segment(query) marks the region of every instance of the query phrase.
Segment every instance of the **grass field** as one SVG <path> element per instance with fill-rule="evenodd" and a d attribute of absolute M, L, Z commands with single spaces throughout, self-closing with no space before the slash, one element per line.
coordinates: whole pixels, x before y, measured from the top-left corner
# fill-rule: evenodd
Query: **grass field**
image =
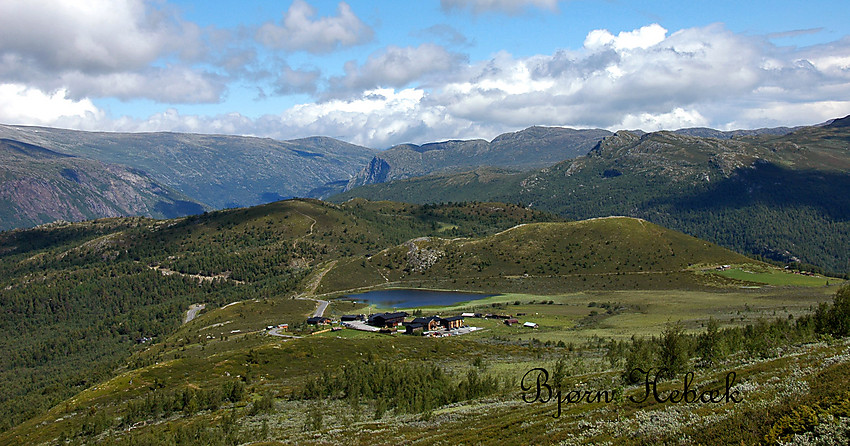
<path fill-rule="evenodd" d="M 485 327 L 487 331 L 463 336 L 476 337 L 509 336 L 524 340 L 536 338 L 542 341 L 582 343 L 596 337 L 603 338 L 625 339 L 633 335 L 642 336 L 658 335 L 669 323 L 681 322 L 687 330 L 693 332 L 702 330 L 709 317 L 718 320 L 722 326 L 744 325 L 762 319 L 797 317 L 812 311 L 821 302 L 829 302 L 838 285 L 828 287 L 745 289 L 726 291 L 641 290 L 637 291 L 585 292 L 557 295 L 541 295 L 509 293 L 445 307 L 432 307 L 423 309 L 423 314 L 456 314 L 467 312 L 509 314 L 517 317 L 521 322 L 530 321 L 539 324 L 539 329 L 533 330 L 519 326 L 508 327 L 499 320 L 467 319 L 466 324 Z"/>
<path fill-rule="evenodd" d="M 840 279 L 830 278 L 818 275 L 811 276 L 793 273 L 775 269 L 769 269 L 746 267 L 732 268 L 717 272 L 715 273 L 726 277 L 744 281 L 759 283 L 776 286 L 796 286 L 813 287 L 824 286 L 841 281 Z"/>

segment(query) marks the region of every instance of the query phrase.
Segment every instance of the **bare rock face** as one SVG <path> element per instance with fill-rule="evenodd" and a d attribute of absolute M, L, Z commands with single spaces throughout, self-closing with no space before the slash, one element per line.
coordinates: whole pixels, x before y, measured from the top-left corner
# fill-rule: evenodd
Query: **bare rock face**
<path fill-rule="evenodd" d="M 382 183 L 387 181 L 392 167 L 383 159 L 375 156 L 361 171 L 350 180 L 344 190 L 347 191 L 355 187 L 370 184 L 375 184 Z"/>

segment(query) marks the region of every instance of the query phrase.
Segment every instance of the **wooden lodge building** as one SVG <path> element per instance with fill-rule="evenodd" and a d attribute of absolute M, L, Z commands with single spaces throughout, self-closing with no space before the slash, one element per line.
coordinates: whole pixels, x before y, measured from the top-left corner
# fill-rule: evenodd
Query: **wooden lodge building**
<path fill-rule="evenodd" d="M 403 324 L 404 318 L 408 316 L 408 313 L 404 312 L 394 312 L 392 313 L 382 313 L 374 314 L 369 316 L 367 324 L 378 327 L 387 328 L 395 327 Z"/>
<path fill-rule="evenodd" d="M 459 328 L 464 325 L 464 320 L 463 316 L 452 316 L 454 317 L 442 318 L 440 320 L 441 324 L 448 330 Z"/>
<path fill-rule="evenodd" d="M 432 316 L 428 317 L 420 317 L 416 318 L 411 322 L 405 324 L 406 327 L 415 326 L 415 328 L 421 328 L 425 331 L 431 331 L 435 330 L 440 327 L 441 323 L 441 319 L 437 316 Z"/>
<path fill-rule="evenodd" d="M 406 334 L 419 334 L 426 331 L 434 331 L 442 327 L 448 330 L 459 328 L 464 325 L 464 320 L 463 316 L 455 316 L 446 318 L 442 318 L 438 316 L 432 316 L 428 317 L 420 317 L 413 320 L 413 321 L 404 323 L 406 330 Z"/>

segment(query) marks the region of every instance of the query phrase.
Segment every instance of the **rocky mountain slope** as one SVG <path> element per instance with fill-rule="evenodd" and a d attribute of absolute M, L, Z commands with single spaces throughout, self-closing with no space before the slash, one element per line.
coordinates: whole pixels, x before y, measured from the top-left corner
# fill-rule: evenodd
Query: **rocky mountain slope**
<path fill-rule="evenodd" d="M 531 127 L 518 132 L 502 134 L 489 142 L 484 140 L 449 141 L 420 145 L 406 144 L 393 147 L 380 153 L 347 184 L 345 191 L 358 186 L 438 173 L 452 172 L 485 166 L 520 169 L 538 168 L 585 154 L 602 138 L 611 134 L 609 131 L 598 129 L 579 130 L 555 127 Z"/>
<path fill-rule="evenodd" d="M 131 215 L 143 215 L 161 218 L 168 218 L 203 212 L 205 206 L 159 183 L 140 170 L 59 153 L 38 146 L 0 138 L 0 230 L 36 225 L 57 220 L 77 221 L 98 218 Z"/>
<path fill-rule="evenodd" d="M 312 189 L 332 181 L 347 180 L 374 156 L 375 150 L 324 137 L 314 137 L 289 141 L 237 136 L 172 133 L 119 133 L 87 132 L 48 128 L 0 125 L 0 137 L 37 145 L 56 152 L 112 163 L 121 164 L 145 171 L 155 180 L 214 208 L 249 206 L 295 196 L 306 196 Z"/>

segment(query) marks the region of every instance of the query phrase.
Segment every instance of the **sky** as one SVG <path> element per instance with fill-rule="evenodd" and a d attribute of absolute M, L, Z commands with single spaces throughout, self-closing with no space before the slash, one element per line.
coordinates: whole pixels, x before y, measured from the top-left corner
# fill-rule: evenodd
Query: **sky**
<path fill-rule="evenodd" d="M 493 137 L 535 125 L 587 128 L 659 130 L 706 126 L 724 130 L 813 124 L 850 114 L 850 1 L 791 1 L 463 0 L 274 1 L 258 0 L 1 0 L 0 5 L 0 123 L 123 132 L 167 131 L 248 135 L 285 139 L 322 135 L 382 150 L 396 144 Z"/>

